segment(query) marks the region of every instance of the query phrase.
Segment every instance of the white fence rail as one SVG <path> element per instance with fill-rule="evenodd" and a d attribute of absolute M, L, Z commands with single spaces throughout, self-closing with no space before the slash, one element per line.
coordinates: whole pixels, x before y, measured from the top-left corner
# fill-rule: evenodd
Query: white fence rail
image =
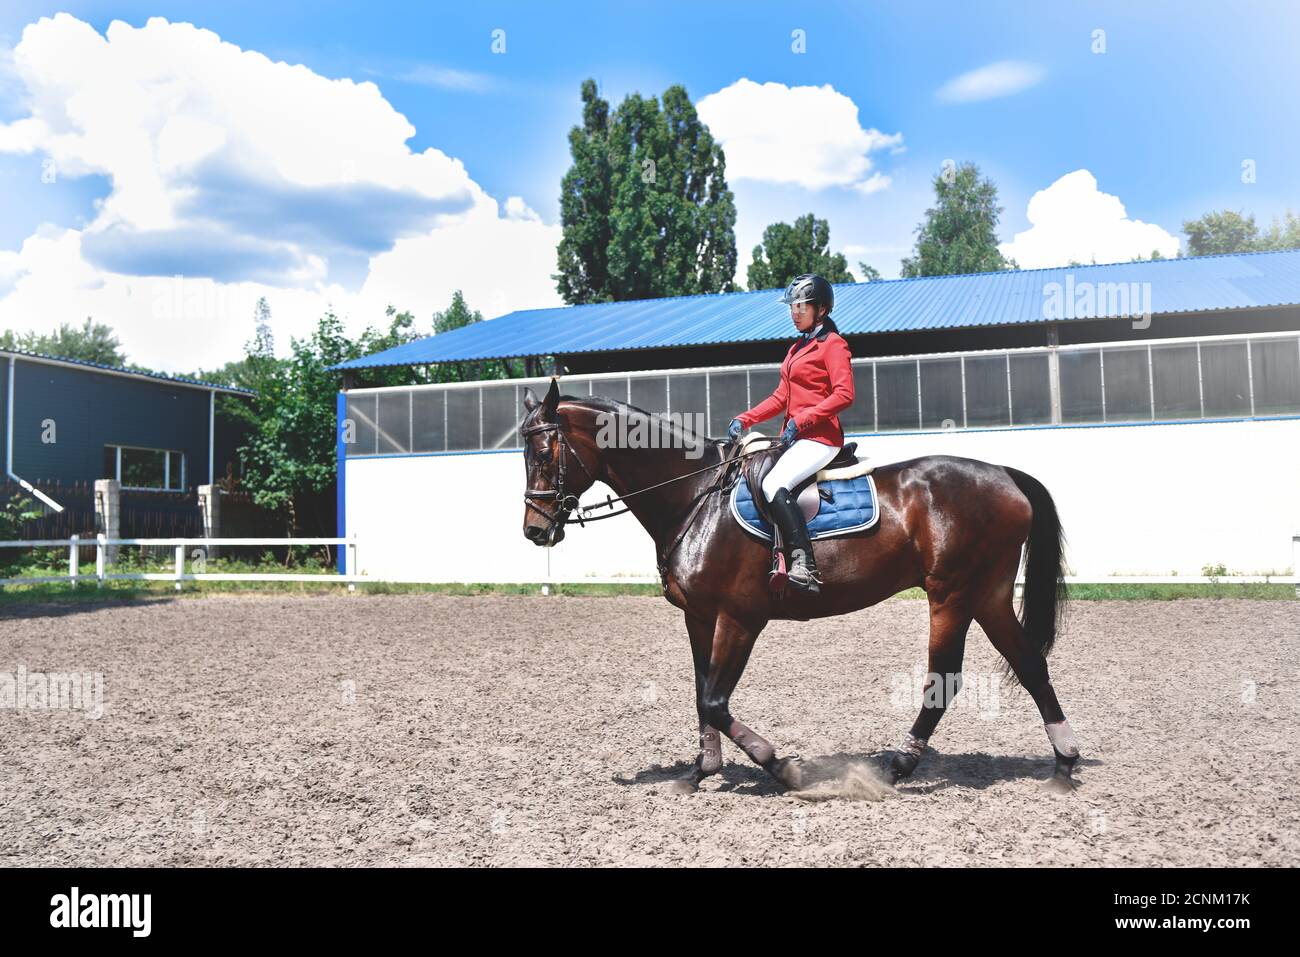
<path fill-rule="evenodd" d="M 376 580 L 355 574 L 231 573 L 185 572 L 189 547 L 202 548 L 244 546 L 291 546 L 329 545 L 345 549 L 346 568 L 356 568 L 356 542 L 354 537 L 314 538 L 108 538 L 101 534 L 90 539 L 74 535 L 67 539 L 23 540 L 0 541 L 0 548 L 68 548 L 68 573 L 61 575 L 33 577 L 0 578 L 0 585 L 68 583 L 75 587 L 81 582 L 93 580 L 99 587 L 106 581 L 126 580 L 149 581 L 173 581 L 178 592 L 185 581 L 268 581 L 346 583 L 353 590 L 356 582 Z M 174 567 L 172 572 L 109 572 L 108 550 L 120 546 L 169 547 L 174 548 Z M 94 546 L 96 551 L 95 574 L 91 576 L 80 574 L 80 548 Z"/>

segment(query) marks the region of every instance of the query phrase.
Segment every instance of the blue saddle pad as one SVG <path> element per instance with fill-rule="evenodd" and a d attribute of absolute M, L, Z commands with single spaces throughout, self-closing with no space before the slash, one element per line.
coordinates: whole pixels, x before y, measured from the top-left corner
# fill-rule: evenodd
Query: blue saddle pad
<path fill-rule="evenodd" d="M 833 501 L 820 500 L 819 512 L 807 523 L 810 538 L 814 540 L 853 533 L 871 528 L 877 523 L 879 516 L 873 476 L 869 473 L 855 478 L 818 482 L 819 488 L 829 490 L 833 496 Z M 771 523 L 760 517 L 745 479 L 742 475 L 731 493 L 730 504 L 732 515 L 746 531 L 769 542 L 773 540 Z"/>

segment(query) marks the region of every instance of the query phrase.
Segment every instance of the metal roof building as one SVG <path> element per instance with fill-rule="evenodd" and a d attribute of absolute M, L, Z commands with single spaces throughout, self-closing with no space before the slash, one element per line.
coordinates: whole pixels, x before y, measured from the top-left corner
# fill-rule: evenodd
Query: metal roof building
<path fill-rule="evenodd" d="M 857 355 L 883 355 L 1045 345 L 1058 336 L 1061 343 L 1295 329 L 1300 296 L 1300 250 L 843 284 L 836 286 L 835 321 Z M 570 372 L 624 371 L 771 360 L 772 340 L 788 340 L 794 334 L 778 290 L 591 304 L 519 311 L 341 364 L 343 370 L 517 357 L 555 356 Z M 1176 324 L 1160 320 L 1180 316 Z"/>

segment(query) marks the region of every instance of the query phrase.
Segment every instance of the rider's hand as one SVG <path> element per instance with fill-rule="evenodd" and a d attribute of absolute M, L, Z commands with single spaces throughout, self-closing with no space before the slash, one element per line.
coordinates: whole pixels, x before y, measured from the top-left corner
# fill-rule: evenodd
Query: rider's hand
<path fill-rule="evenodd" d="M 728 427 L 727 433 L 729 440 L 734 442 L 740 438 L 744 430 L 743 424 L 739 418 L 733 418 Z"/>
<path fill-rule="evenodd" d="M 781 435 L 781 441 L 787 447 L 793 444 L 798 434 L 799 429 L 795 421 L 791 418 L 787 423 Z"/>

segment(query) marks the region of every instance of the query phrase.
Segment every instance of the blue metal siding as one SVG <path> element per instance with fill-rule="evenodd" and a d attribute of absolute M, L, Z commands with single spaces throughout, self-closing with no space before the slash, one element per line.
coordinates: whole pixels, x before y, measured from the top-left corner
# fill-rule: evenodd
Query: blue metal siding
<path fill-rule="evenodd" d="M 1300 305 L 1300 250 L 1178 259 L 837 285 L 834 317 L 842 333 L 860 334 L 1044 323 L 1044 300 L 1049 284 L 1149 284 L 1153 315 Z M 524 310 L 340 364 L 340 369 L 453 361 L 786 339 L 793 337 L 787 309 L 779 304 L 780 289 L 761 291 Z M 1071 317 L 1081 319 L 1118 318 L 1117 311 L 1107 309 L 1106 296 L 1098 296 L 1092 308 Z"/>
<path fill-rule="evenodd" d="M 73 368 L 18 360 L 15 366 L 14 471 L 28 481 L 84 481 L 102 477 L 105 444 L 180 450 L 185 454 L 187 488 L 208 482 L 208 392 Z M 53 420 L 56 442 L 48 443 L 42 441 L 45 420 Z"/>

